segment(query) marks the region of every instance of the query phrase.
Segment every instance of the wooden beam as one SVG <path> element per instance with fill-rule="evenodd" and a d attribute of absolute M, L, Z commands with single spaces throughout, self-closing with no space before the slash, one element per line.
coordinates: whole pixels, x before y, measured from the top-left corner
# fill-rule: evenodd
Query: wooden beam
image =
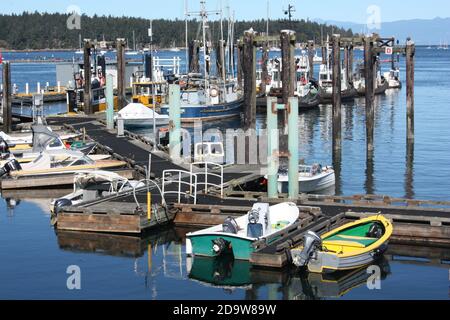
<path fill-rule="evenodd" d="M 91 51 L 93 46 L 90 40 L 85 40 L 84 47 L 84 63 L 83 67 L 84 73 L 84 88 L 83 92 L 84 112 L 88 115 L 93 114 L 92 101 L 92 91 L 91 80 L 92 76 L 91 65 Z"/>
<path fill-rule="evenodd" d="M 406 50 L 406 74 L 407 90 L 406 94 L 407 100 L 407 143 L 414 143 L 414 98 L 415 62 L 415 46 L 414 42 L 408 39 Z"/>
<path fill-rule="evenodd" d="M 125 75 L 126 69 L 125 71 L 126 66 L 125 59 L 125 39 L 117 39 L 116 45 L 117 53 L 117 84 L 118 106 L 119 110 L 125 107 Z"/>
<path fill-rule="evenodd" d="M 375 91 L 373 79 L 374 79 L 374 64 L 373 47 L 374 45 L 372 37 L 366 37 L 364 45 L 364 55 L 365 77 L 365 88 L 366 118 L 366 143 L 368 151 L 374 150 L 374 97 Z"/>
<path fill-rule="evenodd" d="M 333 35 L 332 40 L 332 51 L 333 57 L 332 62 L 333 92 L 332 90 L 333 118 L 333 150 L 341 149 L 342 142 L 341 141 L 341 129 L 342 125 L 341 110 L 341 69 L 340 46 L 340 35 Z"/>
<path fill-rule="evenodd" d="M 11 89 L 11 77 L 10 62 L 3 62 L 3 87 L 2 104 L 3 112 L 2 116 L 3 120 L 3 131 L 6 133 L 10 133 L 12 130 L 12 124 Z"/>
<path fill-rule="evenodd" d="M 251 128 L 256 128 L 256 48 L 254 44 L 254 38 L 256 34 L 253 30 L 248 30 L 244 32 L 243 53 L 243 58 L 242 62 L 244 77 L 244 103 L 245 113 L 244 120 L 246 129 Z"/>

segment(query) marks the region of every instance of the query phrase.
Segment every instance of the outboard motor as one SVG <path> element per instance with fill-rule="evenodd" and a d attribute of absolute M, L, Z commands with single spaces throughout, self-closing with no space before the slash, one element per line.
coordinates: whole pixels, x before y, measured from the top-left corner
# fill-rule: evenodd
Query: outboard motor
<path fill-rule="evenodd" d="M 55 215 L 58 215 L 64 207 L 67 207 L 72 205 L 72 201 L 70 199 L 62 198 L 57 200 L 56 199 L 54 206 L 53 211 Z"/>
<path fill-rule="evenodd" d="M 263 226 L 260 222 L 259 224 L 260 218 L 260 210 L 258 209 L 252 209 L 248 214 L 247 236 L 247 237 L 254 238 L 258 238 L 263 236 Z"/>
<path fill-rule="evenodd" d="M 8 154 L 10 153 L 9 146 L 5 140 L 1 137 L 0 138 L 0 156 L 1 154 L 3 158 L 3 155 Z"/>
<path fill-rule="evenodd" d="M 384 232 L 384 230 L 382 226 L 378 223 L 373 223 L 375 224 L 372 224 L 367 233 L 366 236 L 370 238 L 374 238 L 379 239 L 383 236 Z"/>
<path fill-rule="evenodd" d="M 308 231 L 304 237 L 304 246 L 302 251 L 299 256 L 294 257 L 293 262 L 297 267 L 303 267 L 307 265 L 314 252 L 322 245 L 322 239 L 315 233 L 311 231 Z"/>
<path fill-rule="evenodd" d="M 19 162 L 15 159 L 13 159 L 5 164 L 0 170 L 0 178 L 10 173 L 10 172 L 17 171 L 21 170 L 22 168 Z"/>
<path fill-rule="evenodd" d="M 218 256 L 228 254 L 230 254 L 232 251 L 231 243 L 228 241 L 222 238 L 218 238 L 214 240 L 212 240 L 212 249 L 215 255 Z"/>

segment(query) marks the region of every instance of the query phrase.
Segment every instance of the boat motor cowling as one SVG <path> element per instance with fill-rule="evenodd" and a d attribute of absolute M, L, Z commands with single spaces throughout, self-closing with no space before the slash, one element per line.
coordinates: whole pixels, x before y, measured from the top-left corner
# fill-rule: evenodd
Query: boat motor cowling
<path fill-rule="evenodd" d="M 230 242 L 225 240 L 222 238 L 219 238 L 212 240 L 212 249 L 215 255 L 218 256 L 223 255 L 229 253 L 231 253 L 231 244 Z"/>
<path fill-rule="evenodd" d="M 11 172 L 18 171 L 22 169 L 20 163 L 15 159 L 13 159 L 6 163 L 0 170 L 0 178 L 10 173 Z"/>
<path fill-rule="evenodd" d="M 10 150 L 9 151 L 9 146 L 5 140 L 1 137 L 0 138 L 0 154 L 9 154 Z"/>
<path fill-rule="evenodd" d="M 302 252 L 292 260 L 297 267 L 302 267 L 307 265 L 313 254 L 317 249 L 321 247 L 322 243 L 322 239 L 315 233 L 311 231 L 308 231 L 304 237 L 304 244 Z"/>
<path fill-rule="evenodd" d="M 70 199 L 62 198 L 57 200 L 56 200 L 54 204 L 54 211 L 53 209 L 54 214 L 58 215 L 64 207 L 72 206 L 72 202 Z"/>

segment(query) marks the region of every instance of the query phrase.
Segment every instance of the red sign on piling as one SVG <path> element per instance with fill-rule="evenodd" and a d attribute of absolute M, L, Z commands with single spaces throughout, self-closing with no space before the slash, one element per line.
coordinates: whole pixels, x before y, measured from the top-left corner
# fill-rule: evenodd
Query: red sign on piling
<path fill-rule="evenodd" d="M 393 48 L 391 47 L 385 47 L 385 54 L 388 55 L 392 55 L 393 53 Z"/>

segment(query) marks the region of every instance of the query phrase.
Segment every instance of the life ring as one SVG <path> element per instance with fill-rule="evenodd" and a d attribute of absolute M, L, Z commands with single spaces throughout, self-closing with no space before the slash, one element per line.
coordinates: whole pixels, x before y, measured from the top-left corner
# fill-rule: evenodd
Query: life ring
<path fill-rule="evenodd" d="M 214 98 L 218 96 L 219 94 L 218 90 L 216 88 L 212 88 L 210 91 L 210 96 Z"/>

